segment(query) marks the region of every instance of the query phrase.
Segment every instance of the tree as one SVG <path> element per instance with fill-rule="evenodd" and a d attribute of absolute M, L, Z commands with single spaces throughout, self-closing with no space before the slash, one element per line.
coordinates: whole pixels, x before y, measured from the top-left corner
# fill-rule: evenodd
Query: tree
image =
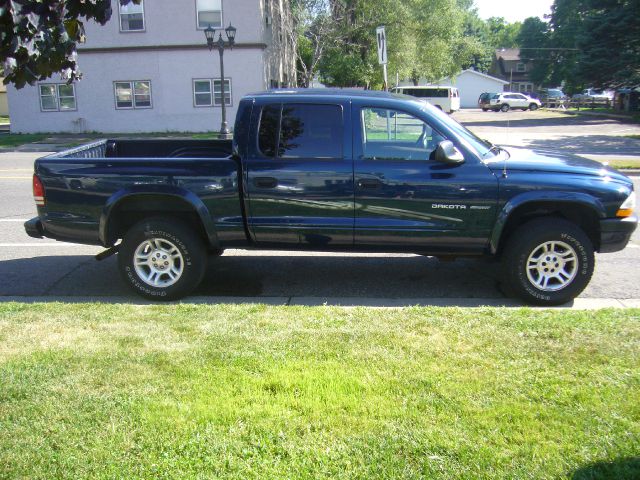
<path fill-rule="evenodd" d="M 519 22 L 509 23 L 502 17 L 491 17 L 486 21 L 489 29 L 489 41 L 493 49 L 502 48 L 513 48 L 518 47 L 518 35 L 522 24 Z"/>
<path fill-rule="evenodd" d="M 637 13 L 640 9 L 640 0 L 555 0 L 552 6 L 548 36 L 548 43 L 553 49 L 547 56 L 549 83 L 559 84 L 563 80 L 569 93 L 587 86 L 603 87 L 640 86 L 640 18 Z"/>
<path fill-rule="evenodd" d="M 524 63 L 531 62 L 533 66 L 531 70 L 530 77 L 533 83 L 539 85 L 545 83 L 548 77 L 550 69 L 548 46 L 549 46 L 549 24 L 536 17 L 529 17 L 524 20 L 518 34 L 517 39 L 520 49 L 520 58 Z"/>
<path fill-rule="evenodd" d="M 592 0 L 585 3 L 584 14 L 582 28 L 576 39 L 577 46 L 580 50 L 577 69 L 578 77 L 586 84 L 601 87 L 640 86 L 640 0 Z"/>
<path fill-rule="evenodd" d="M 332 14 L 329 0 L 293 0 L 291 7 L 293 18 L 293 29 L 291 33 L 296 45 L 296 61 L 298 85 L 302 87 L 308 87 L 317 73 L 319 65 L 329 48 L 333 47 L 342 39 L 342 33 L 339 27 L 340 20 L 336 13 Z"/>
<path fill-rule="evenodd" d="M 388 67 L 391 78 L 397 75 L 402 78 L 411 78 L 415 81 L 423 77 L 433 81 L 458 72 L 463 61 L 467 61 L 472 43 L 463 38 L 464 12 L 456 0 L 406 0 L 400 2 L 396 0 L 331 0 L 331 9 L 335 22 L 342 31 L 341 41 L 329 49 L 320 64 L 321 77 L 326 84 L 337 86 L 362 86 L 366 88 L 379 87 L 383 84 L 382 71 L 377 62 L 377 49 L 375 43 L 375 28 L 380 25 L 386 26 Z"/>
<path fill-rule="evenodd" d="M 17 88 L 21 88 L 28 84 L 33 85 L 36 81 L 45 79 L 58 72 L 71 82 L 81 77 L 76 58 L 76 45 L 83 42 L 85 37 L 83 20 L 93 20 L 103 25 L 110 19 L 112 12 L 109 0 L 0 0 L 0 61 L 4 66 L 5 84 L 12 83 Z M 119 0 L 123 5 L 132 2 L 139 3 L 141 0 Z"/>

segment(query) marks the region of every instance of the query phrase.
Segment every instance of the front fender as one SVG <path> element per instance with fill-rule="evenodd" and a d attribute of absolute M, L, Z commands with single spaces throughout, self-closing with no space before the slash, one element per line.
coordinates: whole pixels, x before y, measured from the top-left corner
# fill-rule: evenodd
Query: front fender
<path fill-rule="evenodd" d="M 134 197 L 157 196 L 179 199 L 189 204 L 197 214 L 205 231 L 210 247 L 219 248 L 219 241 L 215 224 L 208 209 L 199 197 L 189 190 L 173 186 L 161 185 L 135 185 L 118 191 L 111 196 L 107 201 L 100 216 L 99 227 L 99 237 L 100 241 L 104 246 L 108 246 L 109 242 L 109 228 L 111 217 L 113 213 L 121 203 Z"/>
<path fill-rule="evenodd" d="M 550 191 L 531 191 L 517 195 L 507 201 L 498 215 L 490 238 L 490 250 L 493 255 L 497 252 L 504 229 L 508 221 L 516 210 L 527 205 L 539 204 L 566 205 L 578 205 L 583 207 L 587 207 L 594 211 L 599 218 L 606 218 L 606 211 L 604 205 L 596 198 L 586 193 L 574 192 Z"/>

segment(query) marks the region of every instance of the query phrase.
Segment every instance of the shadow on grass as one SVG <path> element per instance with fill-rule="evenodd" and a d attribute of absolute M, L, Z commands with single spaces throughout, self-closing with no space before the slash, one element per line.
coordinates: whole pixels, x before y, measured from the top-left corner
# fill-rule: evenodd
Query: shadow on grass
<path fill-rule="evenodd" d="M 640 457 L 630 457 L 608 462 L 598 462 L 582 467 L 575 471 L 570 478 L 573 480 L 636 480 L 640 479 Z"/>

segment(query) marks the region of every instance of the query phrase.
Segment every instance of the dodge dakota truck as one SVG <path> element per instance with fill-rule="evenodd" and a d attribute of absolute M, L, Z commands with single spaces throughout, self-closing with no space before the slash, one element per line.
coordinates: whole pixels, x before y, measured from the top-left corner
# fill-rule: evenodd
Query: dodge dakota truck
<path fill-rule="evenodd" d="M 98 259 L 117 252 L 119 269 L 125 282 L 143 297 L 160 300 L 178 299 L 188 294 L 201 282 L 209 259 L 229 248 L 378 252 L 404 252 L 448 258 L 462 256 L 491 257 L 500 261 L 502 286 L 510 293 L 532 304 L 551 305 L 569 302 L 587 286 L 594 269 L 594 254 L 623 250 L 637 224 L 633 184 L 626 176 L 607 166 L 575 156 L 515 148 L 506 150 L 481 139 L 439 110 L 416 98 L 383 92 L 344 90 L 279 90 L 248 95 L 238 105 L 233 140 L 104 140 L 37 159 L 32 188 L 39 215 L 25 224 L 26 232 L 33 237 L 105 246 Z"/>

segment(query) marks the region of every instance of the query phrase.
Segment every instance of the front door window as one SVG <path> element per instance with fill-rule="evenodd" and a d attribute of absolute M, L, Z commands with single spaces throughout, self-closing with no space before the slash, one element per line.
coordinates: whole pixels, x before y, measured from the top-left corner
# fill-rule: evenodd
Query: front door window
<path fill-rule="evenodd" d="M 363 140 L 362 138 L 363 158 L 371 160 L 432 160 L 437 146 L 444 138 L 425 122 L 409 114 L 396 110 L 373 108 L 363 108 L 362 112 Z"/>

